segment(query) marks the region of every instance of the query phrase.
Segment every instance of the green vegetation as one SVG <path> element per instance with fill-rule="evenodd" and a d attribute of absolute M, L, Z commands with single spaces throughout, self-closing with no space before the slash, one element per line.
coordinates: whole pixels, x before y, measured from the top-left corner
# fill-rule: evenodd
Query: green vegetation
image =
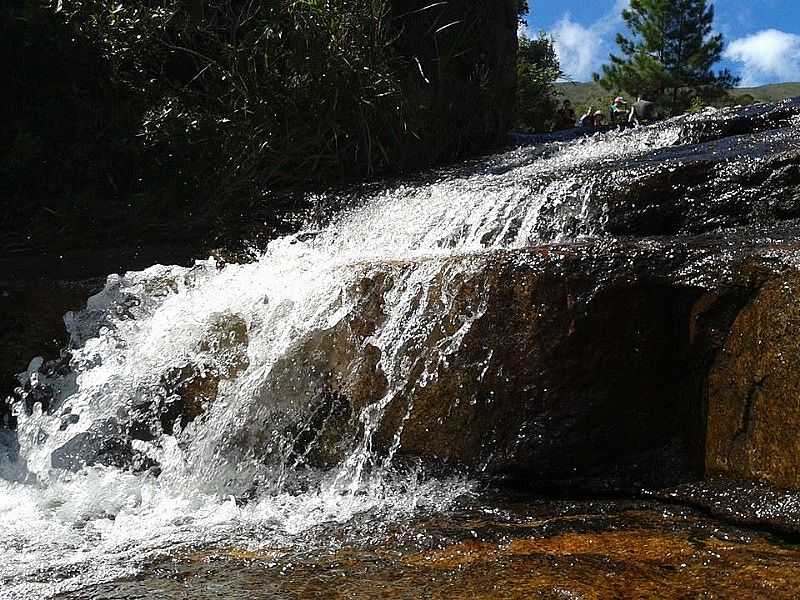
<path fill-rule="evenodd" d="M 267 220 L 277 211 L 277 195 L 410 170 L 488 149 L 504 140 L 513 112 L 515 23 L 526 3 L 510 0 L 501 19 L 496 2 L 459 0 L 444 3 L 392 0 L 146 0 L 10 0 L 0 7 L 0 59 L 14 67 L 3 100 L 6 116 L 0 160 L 0 191 L 10 209 L 2 218 L 7 251 L 168 240 L 241 235 L 230 225 L 246 215 Z"/>
<path fill-rule="evenodd" d="M 553 127 L 555 114 L 558 105 L 555 83 L 562 75 L 558 59 L 551 39 L 542 33 L 538 38 L 532 40 L 525 37 L 520 37 L 517 64 L 517 101 L 515 127 L 516 131 L 527 133 L 550 131 Z"/>
<path fill-rule="evenodd" d="M 595 80 L 607 91 L 623 91 L 631 96 L 646 95 L 659 103 L 671 114 L 679 114 L 689 108 L 695 98 L 708 102 L 725 96 L 726 92 L 739 82 L 727 69 L 715 74 L 711 69 L 720 60 L 724 47 L 722 34 L 713 34 L 714 7 L 707 4 L 706 0 L 631 0 L 630 7 L 622 11 L 623 20 L 632 34 L 631 39 L 619 33 L 616 40 L 622 56 L 610 55 L 610 64 L 603 66 L 602 74 L 595 74 Z"/>

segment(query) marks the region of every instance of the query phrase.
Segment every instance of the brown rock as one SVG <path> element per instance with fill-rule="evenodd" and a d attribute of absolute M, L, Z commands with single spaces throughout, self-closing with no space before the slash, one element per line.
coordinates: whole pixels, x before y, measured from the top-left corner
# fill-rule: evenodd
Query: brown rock
<path fill-rule="evenodd" d="M 238 315 L 225 313 L 210 315 L 206 333 L 198 343 L 198 350 L 204 361 L 200 363 L 191 362 L 179 367 L 173 367 L 162 376 L 160 397 L 157 409 L 163 432 L 170 434 L 175 433 L 175 423 L 181 431 L 191 422 L 205 414 L 217 397 L 221 380 L 233 379 L 249 367 L 247 352 L 249 341 L 246 322 Z"/>
<path fill-rule="evenodd" d="M 220 379 L 219 373 L 203 365 L 188 364 L 181 367 L 176 367 L 168 370 L 161 379 L 161 387 L 163 395 L 159 397 L 157 409 L 162 430 L 168 434 L 177 433 L 182 430 L 190 423 L 205 413 L 212 402 L 216 400 Z M 178 427 L 176 432 L 176 423 Z"/>
<path fill-rule="evenodd" d="M 247 354 L 247 350 L 249 343 L 247 324 L 241 316 L 228 313 L 210 315 L 206 333 L 199 343 L 198 348 L 200 352 L 208 357 L 214 363 L 214 369 L 222 379 L 233 379 L 249 367 L 249 360 Z"/>
<path fill-rule="evenodd" d="M 765 283 L 755 298 L 736 318 L 723 349 L 712 368 L 708 379 L 708 436 L 706 463 L 709 473 L 763 480 L 784 488 L 800 488 L 800 370 L 800 275 L 794 273 Z"/>
<path fill-rule="evenodd" d="M 136 576 L 81 589 L 58 598 L 76 600 L 101 597 L 147 597 L 156 589 L 163 598 L 204 597 L 207 589 L 224 589 L 236 597 L 356 600 L 407 600 L 423 598 L 433 600 L 681 600 L 707 598 L 746 600 L 796 600 L 800 568 L 800 550 L 759 532 L 746 531 L 669 506 L 618 506 L 594 503 L 565 510 L 558 506 L 523 505 L 492 510 L 461 510 L 451 513 L 374 528 L 367 541 L 352 542 L 347 538 L 331 550 L 329 537 L 312 530 L 303 541 L 305 550 L 300 556 L 290 548 L 262 548 L 256 551 L 233 548 L 200 548 L 188 554 L 178 552 L 147 565 Z"/>
<path fill-rule="evenodd" d="M 400 456 L 463 465 L 471 470 L 533 488 L 629 490 L 647 486 L 670 486 L 704 477 L 707 439 L 714 444 L 713 431 L 725 426 L 716 410 L 720 386 L 706 381 L 711 364 L 718 379 L 725 358 L 715 359 L 723 345 L 730 354 L 733 332 L 748 331 L 742 322 L 755 306 L 771 312 L 777 303 L 763 301 L 799 277 L 783 260 L 794 251 L 793 234 L 760 248 L 749 237 L 635 242 L 593 242 L 436 259 L 426 265 L 398 262 L 364 265 L 343 291 L 350 313 L 327 329 L 309 331 L 290 348 L 264 379 L 244 420 L 259 425 L 242 431 L 231 443 L 268 461 L 289 459 L 289 466 L 311 465 L 328 468 L 340 463 L 368 433 L 378 458 L 396 449 Z M 210 340 L 201 343 L 219 377 L 225 376 L 217 364 L 228 364 L 231 378 L 245 368 L 247 329 L 229 315 L 210 327 Z M 432 276 L 419 290 L 410 274 L 424 266 Z M 789 433 L 786 441 L 776 440 L 775 451 L 797 454 Z M 184 385 L 179 395 L 208 399 L 205 391 Z M 774 342 L 777 349 L 793 344 L 790 333 Z M 784 402 L 795 384 L 788 380 L 777 403 Z M 401 308 L 391 299 L 404 294 L 409 304 Z M 742 364 L 741 372 L 759 372 L 753 364 Z M 369 406 L 371 413 L 367 430 L 362 413 Z"/>
<path fill-rule="evenodd" d="M 401 453 L 459 462 L 530 485 L 543 486 L 600 475 L 608 481 L 620 479 L 627 482 L 674 477 L 698 467 L 689 450 L 692 403 L 684 388 L 681 373 L 689 351 L 689 312 L 699 292 L 688 287 L 663 285 L 644 273 L 615 269 L 615 257 L 562 248 L 543 260 L 538 254 L 496 255 L 471 277 L 454 278 L 436 290 L 440 297 L 454 298 L 449 312 L 437 317 L 435 301 L 427 318 L 435 321 L 428 338 L 411 350 L 419 366 L 391 403 L 382 432 L 385 445 L 402 423 Z M 455 350 L 437 350 L 470 318 L 474 319 Z M 420 377 L 424 365 L 435 365 L 431 377 Z"/>
<path fill-rule="evenodd" d="M 705 467 L 706 383 L 709 365 L 728 338 L 731 325 L 758 290 L 786 281 L 788 267 L 781 260 L 794 246 L 776 243 L 763 251 L 751 247 L 749 240 L 740 247 L 703 238 L 679 246 L 672 242 L 572 244 L 439 260 L 429 286 L 417 293 L 409 313 L 391 323 L 387 321 L 389 289 L 395 295 L 411 284 L 406 275 L 418 265 L 398 262 L 370 265 L 348 287 L 352 312 L 329 330 L 309 332 L 273 369 L 263 388 L 263 398 L 249 419 L 264 422 L 263 431 L 273 431 L 275 419 L 283 418 L 282 431 L 305 462 L 330 466 L 344 458 L 364 431 L 359 416 L 365 407 L 386 401 L 371 443 L 380 455 L 396 447 L 400 455 L 457 464 L 533 488 L 635 489 L 643 485 L 671 485 L 703 477 Z M 383 356 L 379 341 L 389 325 L 408 333 L 397 356 Z M 266 440 L 241 441 L 257 448 L 267 445 Z M 402 363 L 403 373 L 389 371 Z"/>

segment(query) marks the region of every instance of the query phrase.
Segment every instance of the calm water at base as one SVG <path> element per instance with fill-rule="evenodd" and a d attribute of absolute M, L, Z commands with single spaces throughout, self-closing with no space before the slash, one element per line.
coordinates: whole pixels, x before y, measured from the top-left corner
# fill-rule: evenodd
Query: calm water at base
<path fill-rule="evenodd" d="M 678 599 L 695 598 L 724 599 L 797 598 L 800 575 L 800 548 L 780 538 L 723 524 L 681 507 L 624 501 L 570 502 L 536 502 L 482 501 L 477 505 L 474 498 L 451 512 L 421 515 L 410 521 L 388 524 L 364 514 L 344 527 L 318 527 L 304 535 L 303 543 L 283 547 L 254 545 L 198 548 L 169 555 L 150 563 L 139 575 L 60 596 L 63 600 L 182 599 L 228 599 L 301 600 L 321 598 L 342 599 L 530 599 Z"/>

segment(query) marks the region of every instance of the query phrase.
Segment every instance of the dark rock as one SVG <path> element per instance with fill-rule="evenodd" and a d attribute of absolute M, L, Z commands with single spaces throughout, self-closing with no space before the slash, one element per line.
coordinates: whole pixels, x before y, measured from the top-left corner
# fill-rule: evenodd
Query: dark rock
<path fill-rule="evenodd" d="M 329 391 L 313 399 L 309 411 L 309 417 L 302 420 L 290 431 L 289 435 L 292 441 L 288 461 L 296 466 L 303 464 L 308 464 L 320 466 L 333 466 L 341 456 L 329 451 L 333 448 L 337 448 L 338 438 L 350 423 L 353 416 L 350 399 L 339 391 Z"/>
<path fill-rule="evenodd" d="M 44 414 L 50 412 L 51 403 L 53 400 L 54 392 L 51 386 L 41 381 L 37 372 L 33 372 L 26 383 L 19 389 L 18 394 L 24 406 L 25 412 L 29 415 L 33 415 L 34 407 L 38 404 Z"/>
<path fill-rule="evenodd" d="M 164 394 L 160 396 L 156 409 L 161 426 L 163 432 L 170 435 L 178 433 L 194 420 L 204 414 L 208 405 L 216 399 L 220 377 L 217 372 L 205 366 L 188 364 L 182 367 L 176 367 L 168 370 L 162 378 L 161 387 Z"/>
<path fill-rule="evenodd" d="M 80 419 L 78 415 L 69 413 L 61 417 L 61 424 L 59 430 L 62 431 L 66 430 L 69 426 L 78 423 Z"/>
<path fill-rule="evenodd" d="M 691 234 L 703 233 L 726 227 L 761 224 L 771 225 L 783 220 L 795 218 L 800 212 L 800 198 L 796 192 L 800 183 L 800 145 L 797 141 L 800 127 L 790 129 L 676 149 L 662 149 L 642 158 L 625 162 L 601 176 L 602 183 L 594 188 L 592 205 L 605 211 L 604 231 L 613 235 L 641 236 Z M 763 153 L 759 160 L 753 160 L 754 147 Z"/>
<path fill-rule="evenodd" d="M 149 442 L 155 440 L 157 436 L 158 429 L 156 425 L 157 420 L 156 415 L 153 411 L 153 403 L 149 401 L 145 401 L 134 404 L 128 413 L 119 419 L 124 424 L 126 433 L 131 439 Z"/>
<path fill-rule="evenodd" d="M 77 471 L 84 467 L 98 465 L 111 466 L 119 468 L 129 469 L 135 472 L 143 472 L 157 465 L 154 461 L 133 448 L 130 440 L 123 434 L 123 430 L 114 418 L 105 421 L 93 423 L 90 429 L 77 435 L 51 454 L 51 463 L 53 468 L 71 471 Z"/>
<path fill-rule="evenodd" d="M 793 536 L 800 534 L 800 493 L 776 489 L 767 483 L 750 480 L 744 480 L 728 477 L 712 477 L 706 480 L 684 484 L 671 489 L 649 492 L 648 496 L 701 508 L 711 515 L 731 522 L 753 526 Z"/>
<path fill-rule="evenodd" d="M 564 196 L 558 195 L 541 207 L 537 234 L 544 240 L 583 235 L 643 236 L 690 235 L 714 231 L 722 228 L 755 225 L 769 226 L 800 216 L 800 99 L 775 106 L 768 105 L 696 118 L 684 127 L 713 127 L 720 136 L 679 136 L 679 145 L 660 147 L 632 158 L 609 158 L 578 169 L 568 167 L 531 181 L 532 193 L 543 193 L 554 180 L 571 178 L 574 194 Z M 554 144 L 533 148 L 522 162 L 526 163 L 553 149 Z M 674 127 L 675 123 L 655 125 L 653 131 Z M 728 124 L 741 122 L 748 126 L 728 128 Z M 731 135 L 734 130 L 748 135 Z M 624 143 L 626 134 L 621 134 L 620 143 Z"/>
<path fill-rule="evenodd" d="M 681 145 L 705 143 L 724 138 L 739 136 L 784 128 L 797 124 L 797 117 L 800 100 L 795 98 L 774 104 L 766 104 L 762 103 L 740 108 L 734 111 L 721 111 L 710 115 L 706 118 L 689 120 L 683 127 L 676 143 Z"/>
<path fill-rule="evenodd" d="M 6 431 L 0 430 L 0 469 L 3 469 L 5 465 L 6 465 L 16 462 L 19 450 L 19 445 L 16 432 L 5 430 Z"/>
<path fill-rule="evenodd" d="M 206 331 L 198 344 L 198 353 L 207 360 L 201 364 L 190 363 L 169 369 L 162 377 L 159 397 L 155 410 L 163 432 L 171 435 L 178 433 L 197 418 L 205 414 L 217 397 L 219 385 L 221 381 L 235 378 L 250 366 L 247 351 L 249 340 L 246 323 L 241 316 L 229 314 L 212 314 L 209 319 Z M 142 432 L 142 419 L 138 419 L 133 431 Z M 145 413 L 147 409 L 140 404 L 136 412 Z"/>

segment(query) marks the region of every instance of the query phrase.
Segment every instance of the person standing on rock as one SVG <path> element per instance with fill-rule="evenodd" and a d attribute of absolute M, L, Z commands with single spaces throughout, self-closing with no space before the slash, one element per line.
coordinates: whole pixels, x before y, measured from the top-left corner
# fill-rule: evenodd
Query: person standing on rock
<path fill-rule="evenodd" d="M 658 119 L 658 112 L 655 103 L 649 101 L 640 95 L 635 103 L 631 107 L 628 121 L 631 126 L 638 126 L 653 123 Z"/>
<path fill-rule="evenodd" d="M 10 398 L 0 398 L 0 430 L 5 429 L 15 429 L 15 419 L 14 417 Z"/>
<path fill-rule="evenodd" d="M 574 128 L 576 123 L 576 115 L 569 99 L 565 99 L 563 102 L 562 107 L 556 111 L 556 118 L 555 131 Z"/>
<path fill-rule="evenodd" d="M 595 119 L 595 107 L 590 105 L 586 113 L 582 115 L 579 121 L 579 126 L 582 128 L 593 128 Z"/>
<path fill-rule="evenodd" d="M 629 118 L 629 112 L 627 108 L 627 103 L 622 96 L 617 96 L 614 100 L 610 108 L 609 115 L 609 121 L 612 126 L 624 128 Z"/>

